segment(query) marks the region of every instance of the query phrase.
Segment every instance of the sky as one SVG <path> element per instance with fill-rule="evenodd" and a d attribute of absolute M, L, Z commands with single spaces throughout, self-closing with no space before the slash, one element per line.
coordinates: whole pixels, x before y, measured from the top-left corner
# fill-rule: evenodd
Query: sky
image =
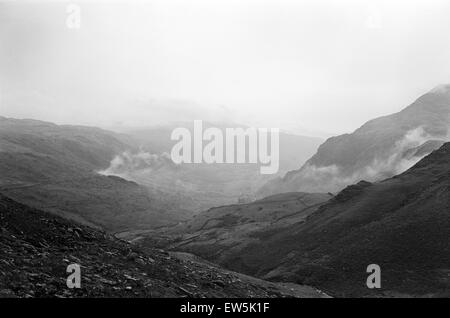
<path fill-rule="evenodd" d="M 235 123 L 286 130 L 301 134 L 324 136 L 351 132 L 368 120 L 399 111 L 437 85 L 450 82 L 450 2 L 446 0 L 297 0 L 238 0 L 84 1 L 63 2 L 0 0 L 0 116 L 46 120 L 58 123 L 81 124 L 111 127 L 146 126 L 168 122 L 199 119 Z M 71 2 L 81 9 L 79 28 L 72 28 L 67 22 L 73 12 L 68 6 Z"/>

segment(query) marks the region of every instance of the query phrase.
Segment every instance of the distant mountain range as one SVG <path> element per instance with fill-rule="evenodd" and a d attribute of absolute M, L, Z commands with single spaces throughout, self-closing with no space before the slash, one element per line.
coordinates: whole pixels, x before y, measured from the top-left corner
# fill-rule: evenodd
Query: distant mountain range
<path fill-rule="evenodd" d="M 331 295 L 342 296 L 450 296 L 450 143 L 446 143 L 402 174 L 376 183 L 364 181 L 349 186 L 327 201 L 326 195 L 293 193 L 276 195 L 250 204 L 216 208 L 199 215 L 190 222 L 171 230 L 155 231 L 133 238 L 142 245 L 157 245 L 180 251 L 188 251 L 237 271 L 276 281 L 287 281 L 315 286 Z M 373 290 L 366 288 L 366 269 L 369 264 L 378 264 L 382 271 L 382 290 Z"/>
<path fill-rule="evenodd" d="M 150 189 L 164 191 L 173 194 L 182 199 L 181 203 L 184 209 L 196 212 L 200 212 L 215 206 L 227 205 L 241 201 L 247 202 L 255 199 L 255 192 L 275 175 L 262 175 L 258 164 L 187 164 L 175 165 L 170 158 L 171 149 L 178 142 L 170 139 L 173 129 L 183 127 L 192 131 L 193 123 L 184 122 L 171 125 L 156 127 L 122 130 L 140 146 L 140 151 L 136 153 L 122 153 L 117 155 L 108 168 L 101 173 L 109 175 L 116 175 L 143 185 Z M 313 155 L 323 140 L 319 138 L 293 135 L 281 132 L 280 137 L 280 169 L 277 175 L 281 175 L 294 168 L 300 163 L 304 162 Z M 220 128 L 224 133 L 226 128 L 249 128 L 240 125 L 204 122 L 204 128 L 211 127 Z"/>
<path fill-rule="evenodd" d="M 330 138 L 320 146 L 316 153 L 298 170 L 289 171 L 285 176 L 270 181 L 259 190 L 259 196 L 263 197 L 271 194 L 296 191 L 311 192 L 332 192 L 339 191 L 347 185 L 362 180 L 376 181 L 393 176 L 404 171 L 430 152 L 440 147 L 445 141 L 450 140 L 450 85 L 441 85 L 417 99 L 414 103 L 397 113 L 371 120 L 352 133 Z M 421 148 L 417 153 L 412 150 Z"/>
<path fill-rule="evenodd" d="M 299 165 L 307 161 L 317 150 L 321 143 L 323 143 L 324 139 L 316 137 L 298 135 L 280 131 L 280 172 L 286 172 L 295 168 Z M 192 131 L 193 127 L 193 122 L 180 122 L 166 125 L 145 128 L 121 129 L 121 132 L 129 136 L 145 150 L 150 151 L 155 154 L 170 153 L 171 149 L 177 142 L 170 139 L 171 134 L 174 129 L 179 127 L 183 127 Z M 231 123 L 203 122 L 204 129 L 210 127 L 219 128 L 225 134 L 225 128 L 241 128 L 245 129 L 250 128 L 247 126 Z"/>

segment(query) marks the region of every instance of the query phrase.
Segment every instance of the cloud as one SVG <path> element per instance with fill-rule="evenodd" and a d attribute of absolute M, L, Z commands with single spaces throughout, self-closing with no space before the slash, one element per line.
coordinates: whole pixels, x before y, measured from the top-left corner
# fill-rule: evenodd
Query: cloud
<path fill-rule="evenodd" d="M 348 185 L 356 183 L 362 180 L 372 181 L 377 181 L 388 178 L 406 171 L 428 154 L 428 151 L 415 151 L 426 142 L 432 140 L 449 140 L 449 136 L 433 136 L 427 133 L 422 127 L 418 127 L 407 132 L 404 137 L 397 141 L 387 153 L 374 159 L 370 164 L 356 171 L 350 175 L 344 173 L 340 167 L 336 165 L 318 167 L 314 165 L 306 165 L 301 171 L 301 176 L 296 178 L 299 182 L 300 191 L 321 192 L 338 191 Z"/>
<path fill-rule="evenodd" d="M 132 180 L 132 174 L 137 171 L 146 172 L 150 172 L 155 169 L 165 166 L 170 165 L 174 165 L 171 159 L 169 154 L 165 152 L 160 155 L 153 154 L 143 151 L 136 153 L 131 153 L 127 151 L 115 156 L 111 162 L 109 167 L 105 170 L 99 171 L 100 174 L 107 175 L 114 175 L 122 177 L 128 179 Z"/>

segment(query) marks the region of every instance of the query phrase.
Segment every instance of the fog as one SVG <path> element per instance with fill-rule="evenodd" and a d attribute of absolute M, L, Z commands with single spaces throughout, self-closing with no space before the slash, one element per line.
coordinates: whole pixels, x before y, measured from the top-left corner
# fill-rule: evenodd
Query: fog
<path fill-rule="evenodd" d="M 67 26 L 67 2 L 0 1 L 0 116 L 41 119 L 61 123 L 97 125 L 104 127 L 145 126 L 175 121 L 194 120 L 232 122 L 263 127 L 275 127 L 302 134 L 324 136 L 352 131 L 369 119 L 398 111 L 439 83 L 447 83 L 450 69 L 450 43 L 443 35 L 450 33 L 450 3 L 446 1 L 360 1 L 275 1 L 227 0 L 205 1 L 193 0 L 181 1 L 75 1 L 81 8 L 80 29 L 72 29 Z"/>

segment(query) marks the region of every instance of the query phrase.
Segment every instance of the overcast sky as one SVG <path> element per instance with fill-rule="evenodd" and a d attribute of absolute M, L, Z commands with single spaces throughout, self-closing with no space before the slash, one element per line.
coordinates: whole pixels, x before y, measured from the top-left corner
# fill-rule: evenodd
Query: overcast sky
<path fill-rule="evenodd" d="M 438 84 L 450 82 L 450 0 L 328 1 L 205 0 L 117 2 L 101 1 L 95 3 L 80 1 L 81 15 L 81 29 L 67 28 L 67 2 L 0 1 L 0 115 L 11 117 L 29 117 L 57 122 L 108 126 L 117 125 L 147 125 L 172 120 L 196 119 L 230 121 L 266 127 L 274 127 L 310 134 L 350 132 L 372 118 L 398 111 Z"/>

